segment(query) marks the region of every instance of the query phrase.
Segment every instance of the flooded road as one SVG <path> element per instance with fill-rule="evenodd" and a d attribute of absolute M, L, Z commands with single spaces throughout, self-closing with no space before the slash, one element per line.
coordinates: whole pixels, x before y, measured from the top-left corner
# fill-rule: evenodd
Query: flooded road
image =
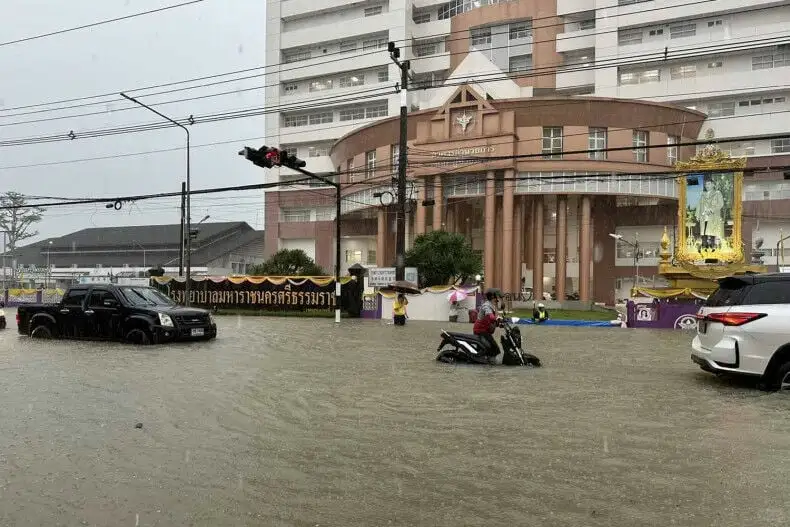
<path fill-rule="evenodd" d="M 688 333 L 550 327 L 525 329 L 525 342 L 544 361 L 544 369 L 456 367 L 434 363 L 439 324 L 411 322 L 403 329 L 377 322 L 316 320 L 220 317 L 220 339 L 210 343 L 146 348 L 91 343 L 37 342 L 18 337 L 13 326 L 0 335 L 0 526 L 182 526 L 462 526 L 639 526 L 643 525 L 716 526 L 777 525 L 790 523 L 790 395 L 765 393 L 700 372 L 690 361 Z"/>

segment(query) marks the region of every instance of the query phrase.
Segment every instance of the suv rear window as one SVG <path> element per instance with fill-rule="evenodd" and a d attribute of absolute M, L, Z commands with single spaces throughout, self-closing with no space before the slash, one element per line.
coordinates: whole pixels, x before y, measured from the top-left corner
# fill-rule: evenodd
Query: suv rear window
<path fill-rule="evenodd" d="M 741 305 L 790 304 L 790 281 L 773 281 L 761 282 L 751 285 L 737 279 L 723 280 L 719 288 L 708 298 L 705 305 L 709 307 L 721 307 Z"/>
<path fill-rule="evenodd" d="M 708 298 L 705 304 L 708 307 L 723 307 L 736 305 L 740 305 L 751 287 L 750 285 L 742 281 L 735 279 L 721 281 L 719 288 L 711 295 Z"/>

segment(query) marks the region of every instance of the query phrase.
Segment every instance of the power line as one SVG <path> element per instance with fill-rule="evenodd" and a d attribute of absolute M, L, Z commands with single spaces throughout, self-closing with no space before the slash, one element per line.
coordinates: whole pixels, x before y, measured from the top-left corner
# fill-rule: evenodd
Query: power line
<path fill-rule="evenodd" d="M 35 35 L 9 41 L 0 42 L 0 47 L 6 46 L 73 32 L 116 22 L 130 19 L 146 15 L 153 14 L 186 6 L 203 2 L 204 0 L 190 0 L 190 1 L 155 9 L 115 18 L 103 20 L 79 26 L 62 29 L 42 34 Z"/>
<path fill-rule="evenodd" d="M 294 62 L 281 62 L 206 76 L 130 89 L 117 90 L 107 93 L 52 101 L 8 108 L 0 109 L 1 112 L 74 102 L 110 97 L 116 97 L 119 92 L 129 93 L 195 82 L 266 69 L 279 68 L 274 73 L 309 68 L 315 65 L 300 65 L 285 69 L 280 68 Z M 339 51 L 322 55 L 322 64 L 330 63 L 345 60 L 351 60 L 381 52 L 381 48 L 361 53 L 362 54 L 348 55 L 348 51 Z M 467 33 L 467 29 L 458 31 L 424 36 L 420 39 L 424 41 L 457 33 Z M 664 6 L 648 9 L 640 9 L 636 13 L 644 13 L 673 8 L 678 6 Z M 562 27 L 566 24 L 562 22 L 533 27 L 533 30 L 549 27 Z M 422 44 L 409 45 L 410 39 L 392 40 L 397 43 L 403 43 L 403 47 L 414 47 Z M 556 15 L 532 18 L 532 22 L 543 20 L 556 20 Z M 712 2 L 716 0 L 699 0 L 684 5 L 689 6 Z M 338 59 L 326 60 L 327 57 L 343 54 L 348 56 Z M 102 101 L 94 104 L 104 104 L 111 101 Z M 761 7 L 753 10 L 770 9 L 767 7 Z M 264 76 L 269 73 L 265 73 L 255 76 Z M 237 79 L 232 79 L 225 82 L 233 82 Z M 140 93 L 140 97 L 149 95 Z M 602 18 L 611 19 L 610 15 Z M 745 10 L 739 12 L 748 12 L 752 10 Z M 388 66 L 389 62 L 380 66 Z M 617 14 L 613 16 L 626 16 Z M 595 16 L 592 20 L 598 20 Z"/>
<path fill-rule="evenodd" d="M 226 73 L 218 74 L 146 87 L 129 90 L 123 90 L 127 92 L 134 92 L 161 87 L 170 86 L 203 80 L 207 80 L 240 73 L 245 73 L 266 68 L 270 69 L 274 67 L 292 63 L 286 62 L 270 65 L 244 69 Z M 138 96 L 152 96 L 169 93 L 200 88 L 214 85 L 239 81 L 257 77 L 264 77 L 271 73 L 267 72 L 265 73 L 257 74 L 244 77 L 224 80 L 203 85 L 193 86 L 156 93 L 150 94 L 141 94 Z M 0 112 L 55 104 L 66 102 L 75 102 L 107 97 L 116 95 L 114 93 L 104 94 L 57 101 L 49 103 L 41 103 L 23 106 L 2 110 Z M 59 111 L 71 108 L 105 104 L 115 101 L 100 101 L 97 102 L 60 108 L 51 108 L 29 112 L 8 115 L 7 117 L 26 115 L 36 113 L 55 111 Z M 351 56 L 332 60 L 323 60 L 322 64 L 345 60 L 374 54 L 381 52 L 378 49 Z M 738 11 L 741 13 L 771 9 L 776 8 L 763 6 L 757 8 Z M 298 69 L 311 67 L 314 65 L 303 65 L 285 69 L 280 68 L 279 72 L 290 71 Z M 565 26 L 564 22 L 533 27 L 533 29 L 539 29 L 548 27 Z M 672 6 L 666 6 L 655 8 L 642 10 L 638 11 L 641 13 L 672 8 Z M 593 35 L 617 32 L 618 28 L 590 33 Z M 346 50 L 323 55 L 324 59 L 329 56 L 340 54 L 347 54 Z M 434 37 L 446 36 L 448 33 L 435 35 L 423 37 L 422 40 L 429 40 Z M 220 96 L 235 93 L 240 90 L 224 92 L 218 94 L 214 94 L 209 96 Z M 424 60 L 429 59 L 437 54 L 420 57 L 416 57 L 411 60 Z M 449 42 L 459 40 L 468 40 L 470 37 L 464 37 L 457 39 L 450 39 L 444 41 Z M 691 5 L 710 2 L 714 0 L 702 0 L 687 5 Z M 412 47 L 422 45 L 420 44 L 409 45 L 407 40 L 402 40 L 405 42 L 404 47 Z M 557 39 L 542 41 L 533 41 L 533 45 L 544 42 L 553 42 Z M 277 86 L 281 83 L 272 84 L 261 86 L 261 88 Z M 557 17 L 543 17 L 532 20 L 553 19 Z M 510 46 L 500 46 L 487 49 L 503 49 Z M 704 16 L 700 16 L 687 20 L 703 19 L 708 18 Z M 572 36 L 567 38 L 578 38 L 590 36 L 586 35 Z M 562 66 L 561 64 L 547 66 L 546 69 Z M 469 52 L 456 52 L 449 55 L 466 54 Z M 449 33 L 466 33 L 467 29 Z M 374 67 L 375 68 L 389 66 L 385 63 Z M 167 101 L 157 104 L 168 104 L 172 101 Z M 137 107 L 130 107 L 127 109 L 133 109 Z M 192 100 L 196 98 L 184 99 L 187 100 Z M 394 42 L 401 42 L 401 40 L 397 40 Z M 695 51 L 690 49 L 685 51 Z M 656 58 L 656 60 L 661 60 L 661 58 Z M 610 17 L 600 17 L 603 18 L 612 18 Z"/>

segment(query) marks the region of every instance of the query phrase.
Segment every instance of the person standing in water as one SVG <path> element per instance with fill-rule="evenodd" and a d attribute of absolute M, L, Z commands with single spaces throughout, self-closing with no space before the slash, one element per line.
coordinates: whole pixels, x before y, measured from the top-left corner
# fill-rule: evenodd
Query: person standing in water
<path fill-rule="evenodd" d="M 406 305 L 408 305 L 408 301 L 403 293 L 399 293 L 393 305 L 393 320 L 395 325 L 404 326 L 406 321 L 407 317 Z"/>

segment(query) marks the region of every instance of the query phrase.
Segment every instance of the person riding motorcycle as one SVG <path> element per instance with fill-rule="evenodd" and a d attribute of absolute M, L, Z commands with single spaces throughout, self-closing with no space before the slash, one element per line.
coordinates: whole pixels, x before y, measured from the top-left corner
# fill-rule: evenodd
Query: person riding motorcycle
<path fill-rule="evenodd" d="M 489 289 L 485 294 L 486 300 L 481 307 L 473 328 L 473 333 L 478 336 L 482 343 L 487 349 L 489 357 L 496 357 L 500 351 L 499 347 L 493 335 L 496 329 L 501 323 L 502 318 L 498 315 L 496 304 L 501 295 L 498 291 L 493 291 Z"/>

